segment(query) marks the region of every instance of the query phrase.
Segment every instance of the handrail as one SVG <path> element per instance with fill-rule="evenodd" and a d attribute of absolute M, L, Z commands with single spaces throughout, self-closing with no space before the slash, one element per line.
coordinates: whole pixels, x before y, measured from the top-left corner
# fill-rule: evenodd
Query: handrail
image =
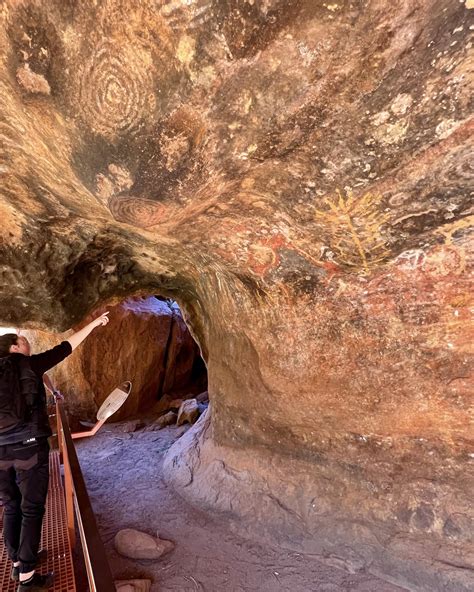
<path fill-rule="evenodd" d="M 100 537 L 95 518 L 75 448 L 69 428 L 67 416 L 62 402 L 58 399 L 56 403 L 59 448 L 63 462 L 64 468 L 67 519 L 69 536 L 72 549 L 75 545 L 74 512 L 75 507 L 77 520 L 84 556 L 89 584 L 90 592 L 116 592 L 113 578 L 102 541 Z"/>

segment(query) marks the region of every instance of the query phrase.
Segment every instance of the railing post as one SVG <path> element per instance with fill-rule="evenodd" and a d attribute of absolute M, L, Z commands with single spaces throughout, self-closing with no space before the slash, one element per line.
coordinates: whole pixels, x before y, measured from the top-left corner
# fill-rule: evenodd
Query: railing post
<path fill-rule="evenodd" d="M 66 448 L 64 448 L 65 452 L 63 457 L 64 459 L 64 471 L 66 511 L 69 537 L 71 549 L 75 549 L 76 539 L 74 516 L 74 488 L 69 460 Z"/>
<path fill-rule="evenodd" d="M 63 464 L 63 451 L 62 430 L 61 417 L 59 411 L 59 400 L 57 399 L 55 400 L 56 422 L 56 428 L 57 438 L 59 453 L 59 458 L 60 464 Z"/>
<path fill-rule="evenodd" d="M 60 410 L 59 408 L 62 403 L 58 400 L 56 402 L 56 408 L 58 428 L 58 443 L 60 454 L 60 460 L 62 460 L 64 471 L 64 476 L 65 498 L 68 535 L 70 543 L 71 549 L 75 549 L 76 539 L 74 512 L 74 488 L 68 452 L 64 439 L 64 428 L 62 424 Z"/>
<path fill-rule="evenodd" d="M 95 518 L 70 431 L 66 414 L 63 404 L 58 401 L 57 410 L 60 423 L 58 432 L 60 444 L 63 454 L 64 477 L 68 533 L 72 549 L 76 540 L 74 510 L 76 510 L 77 523 L 82 545 L 90 592 L 116 592 L 113 578 L 102 541 L 99 534 Z"/>

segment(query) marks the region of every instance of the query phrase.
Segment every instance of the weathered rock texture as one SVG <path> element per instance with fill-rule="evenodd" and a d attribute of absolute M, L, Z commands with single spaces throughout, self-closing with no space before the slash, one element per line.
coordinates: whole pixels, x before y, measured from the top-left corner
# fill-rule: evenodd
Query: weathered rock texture
<path fill-rule="evenodd" d="M 469 228 L 472 199 L 472 3 L 447 0 L 342 1 L 288 0 L 104 1 L 5 1 L 1 13 L 3 144 L 1 215 L 2 321 L 64 330 L 110 298 L 157 292 L 178 300 L 208 362 L 212 415 L 206 454 L 182 459 L 202 487 L 188 487 L 195 503 L 228 511 L 263 534 L 273 522 L 276 504 L 283 516 L 279 538 L 296 547 L 309 538 L 322 551 L 357 568 L 370 569 L 419 590 L 467 590 L 473 588 L 472 529 L 472 401 L 469 386 L 472 358 L 469 307 L 471 301 Z M 250 488 L 256 495 L 243 497 L 258 510 L 233 501 Z M 310 517 L 323 516 L 325 527 Z"/>
<path fill-rule="evenodd" d="M 199 354 L 198 347 L 193 340 L 177 306 L 152 297 L 130 299 L 116 305 L 103 307 L 87 317 L 76 329 L 89 322 L 96 316 L 106 310 L 110 311 L 110 323 L 102 330 L 93 332 L 85 342 L 69 357 L 49 373 L 58 389 L 64 393 L 68 411 L 74 417 L 93 418 L 101 404 L 114 388 L 125 380 L 132 381 L 132 391 L 121 409 L 113 416 L 112 420 L 121 420 L 151 409 L 164 392 L 177 392 L 184 388 L 193 389 L 193 378 L 192 369 Z M 30 339 L 33 351 L 42 351 L 57 344 L 60 339 L 68 337 L 39 331 L 29 331 L 24 334 Z"/>

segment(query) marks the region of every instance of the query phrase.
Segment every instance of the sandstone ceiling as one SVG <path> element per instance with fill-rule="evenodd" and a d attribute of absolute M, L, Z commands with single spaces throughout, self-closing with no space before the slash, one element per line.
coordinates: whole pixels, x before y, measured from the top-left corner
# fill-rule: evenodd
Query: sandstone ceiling
<path fill-rule="evenodd" d="M 237 280 L 252 296 L 270 290 L 298 295 L 325 292 L 337 279 L 375 273 L 405 252 L 437 247 L 465 234 L 471 198 L 472 162 L 470 155 L 472 80 L 472 52 L 469 36 L 473 19 L 464 3 L 419 1 L 381 2 L 248 1 L 126 2 L 7 2 L 2 9 L 2 100 L 4 155 L 2 174 L 3 253 L 14 270 L 19 244 L 27 245 L 38 266 L 68 268 L 64 277 L 30 278 L 32 304 L 41 282 L 45 294 L 56 294 L 68 315 L 81 312 L 117 282 L 117 269 L 129 276 L 162 267 L 162 287 L 201 296 L 193 274 L 222 273 L 227 282 Z M 81 303 L 72 301 L 71 286 L 88 285 L 100 270 L 93 270 L 98 251 L 102 253 L 101 281 Z"/>
<path fill-rule="evenodd" d="M 346 497 L 348 514 L 363 499 L 371 520 L 395 520 L 402 531 L 449 537 L 452 544 L 465 544 L 472 523 L 467 494 L 472 486 L 465 469 L 472 445 L 472 402 L 469 378 L 472 367 L 472 336 L 468 327 L 472 293 L 469 236 L 473 193 L 472 120 L 474 11 L 471 0 L 320 1 L 312 0 L 172 0 L 47 1 L 8 0 L 1 5 L 1 221 L 1 321 L 62 330 L 81 320 L 96 305 L 131 294 L 160 293 L 178 299 L 208 363 L 214 441 L 232 447 L 260 446 L 310 462 L 329 462 L 340 483 L 363 479 L 372 486 Z M 426 493 L 423 483 L 442 480 L 444 489 Z"/>

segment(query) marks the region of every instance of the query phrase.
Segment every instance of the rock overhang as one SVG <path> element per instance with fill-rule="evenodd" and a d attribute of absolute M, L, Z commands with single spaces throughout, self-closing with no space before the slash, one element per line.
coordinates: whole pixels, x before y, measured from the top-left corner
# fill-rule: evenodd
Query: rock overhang
<path fill-rule="evenodd" d="M 315 463 L 327 461 L 349 474 L 372 474 L 372 495 L 387 496 L 401 484 L 441 477 L 467 493 L 469 473 L 462 477 L 471 444 L 469 389 L 472 355 L 469 329 L 472 179 L 472 13 L 465 3 L 414 1 L 356 3 L 299 1 L 152 3 L 130 1 L 93 7 L 82 3 L 6 2 L 2 14 L 2 101 L 5 156 L 2 166 L 2 321 L 63 329 L 108 299 L 155 292 L 177 298 L 209 364 L 214 440 L 232 448 L 260 447 Z M 406 518 L 403 528 L 441 536 L 452 512 L 448 502 L 430 501 L 433 520 Z"/>

